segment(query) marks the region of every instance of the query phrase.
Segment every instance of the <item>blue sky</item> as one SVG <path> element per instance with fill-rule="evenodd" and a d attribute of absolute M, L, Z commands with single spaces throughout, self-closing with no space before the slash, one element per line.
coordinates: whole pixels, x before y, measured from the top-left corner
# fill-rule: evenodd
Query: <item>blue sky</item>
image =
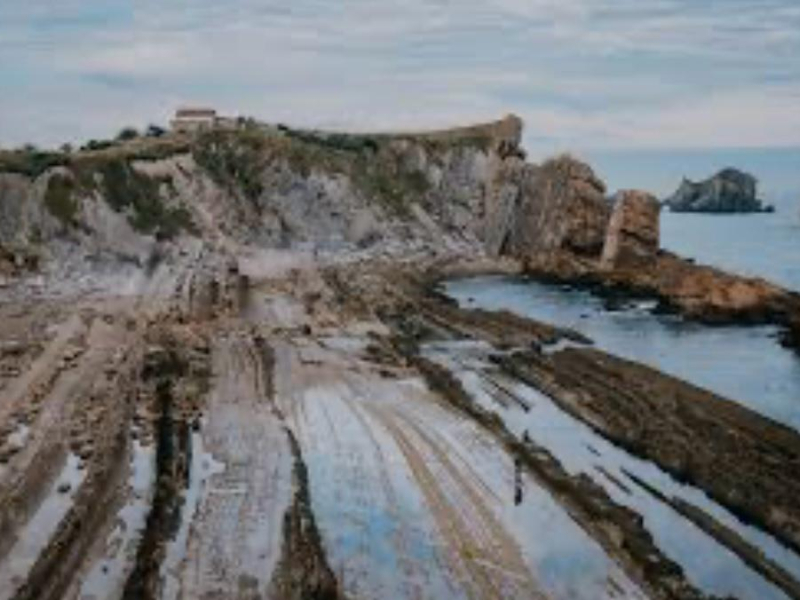
<path fill-rule="evenodd" d="M 0 5 L 0 145 L 9 146 L 31 141 L 43 146 L 111 135 L 124 125 L 166 121 L 176 104 L 211 104 L 230 114 L 251 114 L 267 120 L 334 129 L 383 130 L 432 127 L 489 119 L 514 111 L 526 120 L 526 145 L 534 159 L 565 150 L 591 158 L 621 187 L 643 179 L 661 193 L 676 172 L 694 174 L 695 167 L 733 159 L 762 165 L 764 156 L 781 156 L 780 164 L 795 164 L 800 146 L 800 3 L 796 0 L 369 0 L 168 0 L 1 0 Z M 800 190 L 800 169 L 767 170 L 765 186 Z"/>

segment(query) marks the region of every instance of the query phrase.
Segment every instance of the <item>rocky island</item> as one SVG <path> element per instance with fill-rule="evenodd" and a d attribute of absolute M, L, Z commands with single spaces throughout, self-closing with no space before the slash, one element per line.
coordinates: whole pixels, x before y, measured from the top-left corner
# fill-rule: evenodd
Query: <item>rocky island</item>
<path fill-rule="evenodd" d="M 478 273 L 516 274 L 589 287 L 601 293 L 645 295 L 686 318 L 704 321 L 770 323 L 786 329 L 786 343 L 796 344 L 800 297 L 762 280 L 741 278 L 685 260 L 659 249 L 659 201 L 644 191 L 624 191 L 610 205 L 604 183 L 587 164 L 565 155 L 532 165 L 521 147 L 522 121 L 512 115 L 494 123 L 425 133 L 381 135 L 328 134 L 193 111 L 171 132 L 95 144 L 74 152 L 0 151 L 0 570 L 2 598 L 601 598 L 712 599 L 743 590 L 751 597 L 800 598 L 800 580 L 792 559 L 800 549 L 800 433 L 727 398 L 596 348 L 576 331 L 507 312 L 464 308 L 439 291 L 443 279 Z M 561 456 L 547 434 L 556 431 L 570 450 Z M 585 455 L 585 471 L 565 460 Z"/>
<path fill-rule="evenodd" d="M 673 212 L 730 213 L 772 212 L 775 208 L 770 205 L 765 205 L 757 196 L 757 180 L 752 175 L 733 168 L 726 168 L 708 179 L 696 183 L 685 178 L 676 192 L 662 202 Z"/>

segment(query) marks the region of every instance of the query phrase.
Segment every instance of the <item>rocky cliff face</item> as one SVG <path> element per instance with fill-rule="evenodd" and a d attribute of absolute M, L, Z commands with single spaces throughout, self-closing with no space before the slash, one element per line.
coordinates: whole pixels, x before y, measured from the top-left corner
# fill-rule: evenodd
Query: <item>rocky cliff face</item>
<path fill-rule="evenodd" d="M 697 183 L 684 179 L 677 191 L 663 202 L 673 211 L 678 212 L 738 213 L 771 211 L 772 207 L 765 207 L 757 197 L 757 181 L 753 176 L 735 169 L 729 168 L 721 171 L 707 180 Z"/>
<path fill-rule="evenodd" d="M 611 208 L 604 198 L 605 187 L 589 166 L 567 155 L 547 161 L 539 166 L 516 161 L 506 163 L 490 200 L 494 217 L 486 233 L 487 246 L 490 251 L 525 258 L 535 254 L 568 251 L 583 255 L 597 255 L 602 248 Z"/>
<path fill-rule="evenodd" d="M 660 205 L 655 197 L 643 192 L 628 190 L 620 192 L 617 196 L 605 240 L 602 257 L 603 267 L 608 269 L 635 268 L 652 265 L 659 249 L 659 226 Z"/>
<path fill-rule="evenodd" d="M 521 122 L 513 116 L 495 123 L 428 134 L 384 135 L 341 135 L 261 127 L 208 132 L 194 138 L 124 144 L 47 161 L 43 166 L 0 160 L 0 276 L 9 277 L 33 269 L 92 289 L 101 280 L 114 287 L 160 285 L 153 273 L 159 264 L 178 264 L 205 255 L 204 264 L 243 254 L 240 250 L 297 249 L 348 257 L 505 256 L 521 260 L 531 272 L 562 279 L 589 279 L 652 293 L 698 318 L 766 320 L 786 313 L 791 303 L 779 289 L 757 280 L 745 280 L 693 265 L 658 250 L 658 205 L 650 195 L 634 192 L 621 193 L 614 207 L 605 197 L 605 187 L 588 166 L 566 155 L 538 165 L 527 163 L 520 148 Z"/>
<path fill-rule="evenodd" d="M 216 249 L 236 244 L 267 248 L 314 248 L 321 251 L 373 249 L 378 252 L 407 252 L 415 248 L 435 252 L 483 252 L 523 257 L 536 253 L 563 250 L 595 255 L 602 249 L 610 209 L 603 198 L 604 186 L 587 165 L 566 156 L 538 165 L 526 163 L 520 145 L 522 122 L 511 115 L 495 123 L 424 134 L 378 135 L 342 135 L 253 126 L 233 131 L 211 131 L 196 137 L 164 141 L 123 143 L 107 149 L 64 156 L 36 170 L 36 163 L 20 168 L 22 156 L 0 164 L 0 261 L 8 272 L 40 265 L 46 270 L 64 270 L 65 264 L 125 264 L 137 269 L 174 254 L 196 237 Z"/>

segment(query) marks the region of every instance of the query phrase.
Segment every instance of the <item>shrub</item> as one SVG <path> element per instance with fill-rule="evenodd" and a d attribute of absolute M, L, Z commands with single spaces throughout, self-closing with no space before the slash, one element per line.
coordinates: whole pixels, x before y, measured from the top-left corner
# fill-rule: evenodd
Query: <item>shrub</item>
<path fill-rule="evenodd" d="M 262 161 L 264 156 L 265 142 L 264 136 L 259 131 L 241 130 L 234 132 L 212 131 L 204 133 L 193 147 L 193 156 L 198 165 L 205 170 L 214 182 L 229 189 L 240 189 L 249 200 L 254 201 L 264 192 L 261 180 Z"/>
<path fill-rule="evenodd" d="M 139 132 L 135 128 L 131 127 L 124 128 L 117 134 L 116 139 L 119 141 L 126 141 L 135 139 L 139 137 Z"/>
<path fill-rule="evenodd" d="M 95 151 L 104 150 L 114 146 L 114 142 L 107 140 L 96 140 L 92 139 L 87 142 L 81 149 L 87 151 Z"/>
<path fill-rule="evenodd" d="M 279 125 L 278 129 L 283 132 L 287 136 L 303 143 L 316 145 L 326 149 L 358 153 L 367 152 L 376 153 L 379 149 L 379 144 L 376 138 L 365 135 L 335 133 L 329 134 L 322 134 L 292 129 L 284 125 Z"/>
<path fill-rule="evenodd" d="M 75 185 L 74 178 L 58 173 L 50 177 L 48 181 L 44 199 L 45 206 L 51 214 L 67 225 L 74 223 L 78 208 L 78 203 L 74 197 Z"/>
<path fill-rule="evenodd" d="M 163 136 L 167 133 L 165 129 L 159 126 L 154 124 L 150 124 L 147 128 L 145 134 L 148 137 L 155 138 L 159 138 Z"/>
<path fill-rule="evenodd" d="M 407 164 L 400 155 L 389 150 L 372 157 L 364 157 L 354 163 L 353 180 L 357 187 L 368 197 L 382 204 L 391 212 L 402 217 L 407 217 L 411 203 L 418 200 L 430 190 L 430 184 L 425 173 Z"/>
<path fill-rule="evenodd" d="M 61 153 L 37 150 L 35 147 L 29 146 L 24 149 L 0 152 L 0 171 L 22 174 L 31 177 L 37 177 L 52 167 L 65 165 L 67 161 L 67 156 Z"/>
<path fill-rule="evenodd" d="M 94 182 L 93 172 L 99 172 L 101 176 L 101 191 L 105 199 L 114 211 L 129 210 L 129 221 L 134 229 L 144 234 L 153 234 L 162 239 L 170 239 L 181 231 L 196 232 L 190 213 L 185 208 L 170 208 L 164 205 L 160 195 L 158 181 L 134 169 L 126 159 L 116 157 L 101 160 L 83 168 L 83 182 Z"/>

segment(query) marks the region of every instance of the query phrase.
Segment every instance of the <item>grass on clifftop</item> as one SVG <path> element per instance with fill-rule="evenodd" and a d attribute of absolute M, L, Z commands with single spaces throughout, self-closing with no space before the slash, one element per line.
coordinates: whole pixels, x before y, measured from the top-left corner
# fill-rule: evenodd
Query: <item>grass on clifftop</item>
<path fill-rule="evenodd" d="M 0 172 L 20 174 L 32 178 L 37 178 L 49 169 L 60 166 L 71 167 L 85 161 L 100 158 L 122 158 L 128 160 L 152 161 L 167 158 L 189 150 L 189 139 L 183 136 L 174 135 L 156 138 L 152 137 L 142 137 L 124 140 L 90 140 L 80 150 L 72 152 L 65 151 L 43 150 L 30 146 L 12 150 L 0 150 Z"/>
<path fill-rule="evenodd" d="M 353 185 L 366 199 L 379 202 L 392 214 L 407 215 L 410 203 L 426 193 L 430 186 L 425 174 L 408 166 L 388 142 L 390 138 L 356 135 L 334 134 L 326 135 L 294 130 L 282 126 L 278 131 L 267 131 L 257 128 L 209 131 L 198 137 L 193 147 L 193 157 L 217 185 L 234 192 L 238 191 L 256 205 L 264 190 L 265 171 L 283 164 L 299 176 L 308 178 L 315 171 L 331 175 L 342 175 L 348 177 Z"/>
<path fill-rule="evenodd" d="M 60 152 L 46 151 L 42 151 L 32 148 L 26 148 L 18 150 L 0 150 L 0 172 L 14 173 L 34 178 L 39 176 L 47 170 L 54 167 L 66 165 L 68 161 L 68 155 Z"/>

